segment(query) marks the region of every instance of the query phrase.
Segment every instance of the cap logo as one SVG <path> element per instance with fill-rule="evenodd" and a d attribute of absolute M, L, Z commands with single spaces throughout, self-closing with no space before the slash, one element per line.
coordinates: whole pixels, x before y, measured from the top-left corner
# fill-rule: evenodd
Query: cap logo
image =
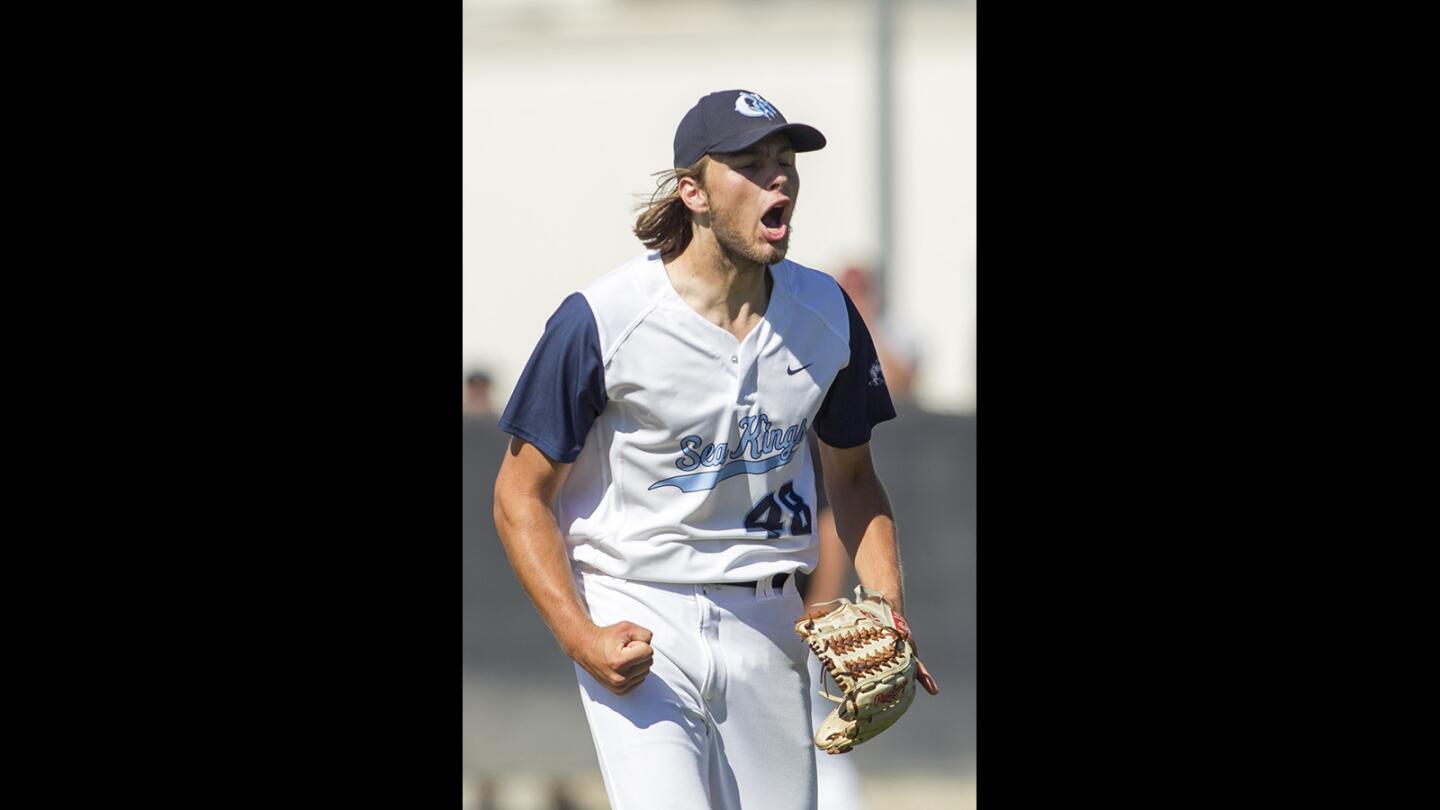
<path fill-rule="evenodd" d="M 737 98 L 734 109 L 741 114 L 750 117 L 763 117 L 770 119 L 778 117 L 778 113 L 772 105 L 757 94 L 743 91 Z"/>

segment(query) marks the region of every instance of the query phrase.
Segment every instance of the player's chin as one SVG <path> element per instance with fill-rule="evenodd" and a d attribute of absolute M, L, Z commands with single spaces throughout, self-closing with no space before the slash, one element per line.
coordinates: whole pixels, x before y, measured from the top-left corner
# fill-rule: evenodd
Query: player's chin
<path fill-rule="evenodd" d="M 766 246 L 763 252 L 765 257 L 763 264 L 770 265 L 776 264 L 783 261 L 788 251 L 788 244 L 781 243 L 779 244 L 770 244 Z"/>
<path fill-rule="evenodd" d="M 763 228 L 760 237 L 758 250 L 767 257 L 766 264 L 773 264 L 783 260 L 788 250 L 790 235 L 788 227 L 787 227 L 777 236 L 773 230 Z"/>

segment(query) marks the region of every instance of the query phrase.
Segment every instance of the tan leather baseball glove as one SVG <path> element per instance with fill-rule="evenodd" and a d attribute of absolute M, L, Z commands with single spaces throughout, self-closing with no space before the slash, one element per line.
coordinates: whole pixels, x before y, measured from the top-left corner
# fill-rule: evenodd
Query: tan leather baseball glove
<path fill-rule="evenodd" d="M 795 629 L 819 659 L 825 672 L 832 678 L 844 697 L 833 696 L 827 691 L 819 693 L 838 704 L 815 734 L 815 745 L 829 754 L 841 754 L 885 731 L 903 715 L 914 698 L 917 681 L 926 681 L 927 690 L 934 692 L 933 682 L 921 667 L 905 618 L 895 611 L 881 593 L 858 586 L 855 603 L 843 598 L 811 606 L 816 608 L 796 622 Z"/>

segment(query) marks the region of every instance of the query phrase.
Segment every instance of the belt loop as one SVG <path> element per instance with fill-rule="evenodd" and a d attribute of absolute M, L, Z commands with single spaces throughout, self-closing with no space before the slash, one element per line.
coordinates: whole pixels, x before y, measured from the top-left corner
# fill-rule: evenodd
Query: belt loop
<path fill-rule="evenodd" d="M 773 575 L 761 578 L 757 582 L 756 591 L 756 599 L 768 598 L 772 593 Z"/>
<path fill-rule="evenodd" d="M 770 591 L 773 594 L 783 594 L 786 586 L 796 576 L 787 572 L 782 572 L 782 574 L 777 574 L 770 578 Z M 776 579 L 783 579 L 777 588 L 775 583 Z"/>

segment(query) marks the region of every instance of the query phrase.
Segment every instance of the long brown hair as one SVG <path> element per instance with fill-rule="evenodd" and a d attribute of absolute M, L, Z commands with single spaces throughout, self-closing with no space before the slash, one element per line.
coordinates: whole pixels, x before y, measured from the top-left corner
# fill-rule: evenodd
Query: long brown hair
<path fill-rule="evenodd" d="M 656 173 L 656 188 L 648 203 L 643 203 L 633 231 L 648 250 L 658 250 L 662 256 L 670 256 L 684 251 L 692 237 L 691 214 L 679 196 L 679 184 L 682 179 L 691 178 L 703 188 L 704 171 L 709 158 L 703 155 L 699 161 L 687 168 L 671 169 Z"/>

